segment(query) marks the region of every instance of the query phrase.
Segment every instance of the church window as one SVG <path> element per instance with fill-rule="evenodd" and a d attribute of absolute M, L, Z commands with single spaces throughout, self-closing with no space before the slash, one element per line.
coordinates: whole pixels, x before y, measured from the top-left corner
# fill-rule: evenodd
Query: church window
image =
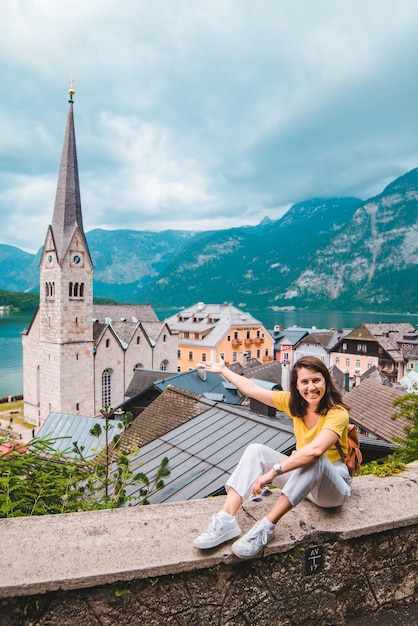
<path fill-rule="evenodd" d="M 142 363 L 138 363 L 134 366 L 133 370 L 134 368 L 134 371 L 139 369 L 143 369 L 143 365 Z"/>
<path fill-rule="evenodd" d="M 110 339 L 106 339 L 106 344 L 105 342 L 106 348 L 108 348 L 110 347 Z"/>
<path fill-rule="evenodd" d="M 45 285 L 45 289 L 46 297 L 49 298 L 53 298 L 55 295 L 55 283 L 53 282 L 47 282 Z"/>
<path fill-rule="evenodd" d="M 167 371 L 167 364 L 168 364 L 167 360 L 163 360 L 160 365 L 160 371 L 164 371 L 163 372 Z"/>
<path fill-rule="evenodd" d="M 103 371 L 102 376 L 102 407 L 107 407 L 111 406 L 111 370 L 107 368 Z"/>
<path fill-rule="evenodd" d="M 69 290 L 68 290 L 70 299 L 71 298 L 79 298 L 79 299 L 84 297 L 84 283 L 77 283 L 69 282 Z M 55 292 L 55 288 L 54 283 L 52 283 L 53 289 L 54 293 Z"/>
<path fill-rule="evenodd" d="M 165 333 L 163 336 L 163 341 L 165 344 L 166 340 L 167 337 Z"/>
<path fill-rule="evenodd" d="M 141 340 L 140 336 L 137 336 L 137 345 L 140 345 L 140 338 Z"/>
<path fill-rule="evenodd" d="M 76 411 L 79 411 L 79 403 L 76 403 Z"/>

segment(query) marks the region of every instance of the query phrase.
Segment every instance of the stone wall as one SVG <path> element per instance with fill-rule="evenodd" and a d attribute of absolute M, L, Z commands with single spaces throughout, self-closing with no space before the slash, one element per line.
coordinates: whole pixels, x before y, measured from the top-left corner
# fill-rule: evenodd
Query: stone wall
<path fill-rule="evenodd" d="M 0 522 L 0 607 L 1 625 L 90 626 L 141 624 L 145 626 L 186 625 L 246 626 L 329 625 L 347 624 L 353 617 L 378 613 L 383 609 L 418 600 L 418 463 L 409 467 L 407 472 L 389 478 L 355 477 L 352 497 L 342 508 L 325 511 L 306 501 L 291 511 L 278 525 L 274 539 L 266 548 L 261 558 L 246 562 L 239 561 L 232 553 L 229 544 L 203 553 L 192 548 L 191 541 L 207 523 L 208 517 L 219 509 L 222 498 L 109 511 L 5 520 Z M 237 518 L 244 533 L 268 511 L 274 494 L 267 502 L 244 504 Z"/>

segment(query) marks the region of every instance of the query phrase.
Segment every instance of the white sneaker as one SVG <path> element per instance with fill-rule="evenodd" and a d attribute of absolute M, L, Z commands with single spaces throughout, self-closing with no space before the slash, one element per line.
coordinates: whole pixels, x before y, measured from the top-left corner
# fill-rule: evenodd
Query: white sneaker
<path fill-rule="evenodd" d="M 193 546 L 200 549 L 208 549 L 213 548 L 227 541 L 234 539 L 240 535 L 241 531 L 235 517 L 230 521 L 222 518 L 219 513 L 212 516 L 210 523 L 205 531 L 193 541 Z"/>
<path fill-rule="evenodd" d="M 250 559 L 258 555 L 262 550 L 274 536 L 274 530 L 267 530 L 259 520 L 249 532 L 233 544 L 231 549 L 236 556 L 242 559 Z"/>

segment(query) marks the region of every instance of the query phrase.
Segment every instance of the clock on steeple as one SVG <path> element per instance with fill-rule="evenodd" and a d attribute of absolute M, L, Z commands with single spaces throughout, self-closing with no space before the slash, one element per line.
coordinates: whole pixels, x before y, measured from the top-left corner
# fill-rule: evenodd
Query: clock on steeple
<path fill-rule="evenodd" d="M 78 251 L 71 250 L 70 253 L 70 266 L 74 268 L 74 267 L 78 267 L 83 268 L 84 266 L 84 253 L 85 252 L 76 250 Z"/>

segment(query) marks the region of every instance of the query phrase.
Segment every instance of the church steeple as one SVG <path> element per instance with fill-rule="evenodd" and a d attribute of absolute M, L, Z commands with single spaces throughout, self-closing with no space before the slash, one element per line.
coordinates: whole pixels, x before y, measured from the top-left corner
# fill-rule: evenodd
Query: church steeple
<path fill-rule="evenodd" d="M 73 112 L 73 96 L 75 92 L 72 87 L 72 78 L 70 82 L 71 86 L 69 90 L 70 98 L 64 141 L 52 222 L 52 233 L 56 250 L 58 263 L 62 263 L 76 229 L 78 228 L 80 235 L 83 236 L 86 252 L 88 249 L 83 227 L 77 156 Z"/>

